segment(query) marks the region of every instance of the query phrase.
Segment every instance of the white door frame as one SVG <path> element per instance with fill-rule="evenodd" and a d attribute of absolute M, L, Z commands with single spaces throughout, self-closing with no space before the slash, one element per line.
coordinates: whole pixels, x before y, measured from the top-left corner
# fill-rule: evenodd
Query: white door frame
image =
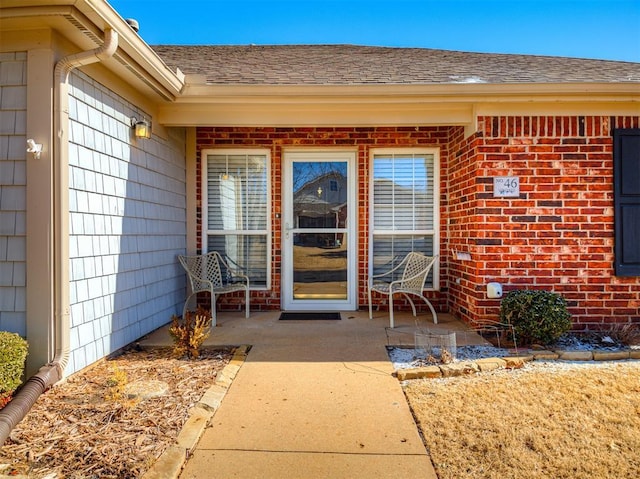
<path fill-rule="evenodd" d="M 358 207 L 357 198 L 357 152 L 353 150 L 320 151 L 316 150 L 292 150 L 283 152 L 282 175 L 282 248 L 281 305 L 283 310 L 298 311 L 352 311 L 357 309 L 357 283 L 358 279 L 357 264 L 357 244 L 358 222 L 357 211 Z M 347 299 L 294 299 L 293 238 L 295 233 L 305 231 L 294 228 L 293 197 L 293 164 L 297 161 L 347 161 L 347 216 L 346 227 L 347 249 Z"/>

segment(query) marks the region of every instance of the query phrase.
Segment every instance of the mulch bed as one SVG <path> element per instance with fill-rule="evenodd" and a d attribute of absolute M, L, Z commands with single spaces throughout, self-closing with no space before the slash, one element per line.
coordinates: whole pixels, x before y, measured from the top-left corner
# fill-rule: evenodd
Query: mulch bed
<path fill-rule="evenodd" d="M 41 396 L 29 413 L 16 427 L 0 452 L 0 475 L 27 475 L 31 478 L 111 479 L 139 478 L 175 440 L 188 417 L 189 410 L 215 381 L 216 376 L 232 358 L 233 348 L 204 350 L 197 360 L 176 359 L 169 348 L 146 350 L 127 349 L 117 356 L 100 362 L 84 371 L 73 375 Z M 162 381 L 168 384 L 168 392 L 162 396 L 143 399 L 129 397 L 125 386 L 135 382 L 149 380 Z"/>

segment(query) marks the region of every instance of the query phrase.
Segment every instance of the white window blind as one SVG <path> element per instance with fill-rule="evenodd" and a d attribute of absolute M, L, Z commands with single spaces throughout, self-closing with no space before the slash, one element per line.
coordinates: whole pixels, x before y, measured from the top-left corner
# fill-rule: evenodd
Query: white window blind
<path fill-rule="evenodd" d="M 394 267 L 411 251 L 417 251 L 429 255 L 437 254 L 437 178 L 435 154 L 414 152 L 406 153 L 400 151 L 395 153 L 373 153 L 373 177 L 372 246 L 373 274 L 384 272 Z M 428 282 L 428 287 L 433 287 L 437 284 L 432 275 Z"/>
<path fill-rule="evenodd" d="M 249 276 L 251 286 L 266 287 L 268 278 L 268 159 L 266 154 L 226 154 L 222 153 L 206 154 L 206 243 L 207 251 L 217 251 L 225 256 L 229 263 Z"/>

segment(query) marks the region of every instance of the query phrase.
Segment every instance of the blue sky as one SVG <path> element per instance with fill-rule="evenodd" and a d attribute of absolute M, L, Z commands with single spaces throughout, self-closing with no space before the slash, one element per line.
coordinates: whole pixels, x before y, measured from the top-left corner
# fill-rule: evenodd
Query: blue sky
<path fill-rule="evenodd" d="M 513 53 L 593 58 L 640 62 L 640 0 L 336 0 L 107 0 L 125 18 L 136 18 L 140 23 L 140 34 L 148 44 L 333 44 L 342 43 L 381 46 L 418 47 L 493 53 Z"/>

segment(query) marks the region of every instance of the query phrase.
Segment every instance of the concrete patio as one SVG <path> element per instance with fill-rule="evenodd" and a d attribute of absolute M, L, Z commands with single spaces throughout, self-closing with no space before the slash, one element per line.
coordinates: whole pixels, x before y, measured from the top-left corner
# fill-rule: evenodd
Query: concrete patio
<path fill-rule="evenodd" d="M 182 473 L 181 478 L 225 477 L 262 478 L 367 478 L 436 477 L 431 461 L 423 445 L 398 380 L 392 376 L 393 368 L 387 354 L 386 345 L 413 345 L 414 318 L 405 312 L 396 316 L 396 329 L 388 331 L 388 315 L 384 312 L 375 313 L 371 321 L 365 312 L 343 312 L 340 321 L 278 321 L 279 312 L 253 312 L 249 320 L 241 313 L 220 313 L 219 323 L 206 343 L 212 345 L 252 345 L 251 350 Z M 438 326 L 423 318 L 419 326 L 442 331 L 465 331 L 466 327 L 449 315 L 440 314 Z M 172 341 L 165 326 L 140 341 L 143 346 L 171 345 Z M 459 343 L 481 341 L 475 334 L 459 334 Z"/>

